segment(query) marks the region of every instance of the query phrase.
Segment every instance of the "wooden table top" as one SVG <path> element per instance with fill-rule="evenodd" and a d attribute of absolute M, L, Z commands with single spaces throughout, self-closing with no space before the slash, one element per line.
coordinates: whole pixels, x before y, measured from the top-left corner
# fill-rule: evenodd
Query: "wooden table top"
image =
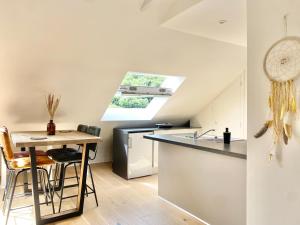
<path fill-rule="evenodd" d="M 23 131 L 11 132 L 11 138 L 13 143 L 15 147 L 30 147 L 41 146 L 58 145 L 77 144 L 98 143 L 102 141 L 101 137 L 94 136 L 86 133 L 80 132 L 73 130 L 57 130 L 55 135 L 50 135 L 52 136 L 47 135 L 46 131 Z"/>

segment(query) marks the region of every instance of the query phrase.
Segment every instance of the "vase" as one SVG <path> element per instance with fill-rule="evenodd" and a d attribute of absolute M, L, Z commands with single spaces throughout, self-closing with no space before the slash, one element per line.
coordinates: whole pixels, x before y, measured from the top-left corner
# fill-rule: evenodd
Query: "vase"
<path fill-rule="evenodd" d="M 47 135 L 55 135 L 55 133 L 56 127 L 54 122 L 52 121 L 54 120 L 50 120 L 48 124 L 47 125 Z"/>

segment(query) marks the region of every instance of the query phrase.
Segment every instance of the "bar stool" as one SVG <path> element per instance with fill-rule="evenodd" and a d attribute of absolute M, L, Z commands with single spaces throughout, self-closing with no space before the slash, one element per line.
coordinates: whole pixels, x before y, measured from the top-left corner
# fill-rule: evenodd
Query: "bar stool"
<path fill-rule="evenodd" d="M 79 179 L 76 167 L 76 164 L 81 164 L 82 158 L 82 153 L 79 151 L 81 146 L 79 146 L 79 149 L 67 148 L 67 146 L 62 147 L 64 148 L 52 149 L 47 151 L 49 157 L 57 163 L 55 164 L 60 166 L 61 170 L 60 177 L 61 181 L 60 190 L 60 194 L 56 193 L 60 200 L 58 212 L 62 211 L 61 210 L 62 200 L 67 198 L 78 197 L 75 195 L 65 197 L 63 196 L 64 192 L 64 188 L 75 187 L 79 185 Z M 91 179 L 92 187 L 86 184 L 86 194 L 94 194 L 97 207 L 98 205 L 98 201 L 95 188 L 92 171 L 89 163 L 88 166 Z M 85 125 L 79 125 L 77 129 L 81 131 L 86 129 L 85 133 L 87 133 L 96 136 L 100 136 L 101 128 L 94 126 L 89 126 L 87 130 Z M 90 151 L 94 153 L 93 157 L 89 155 L 89 160 L 95 159 L 97 154 L 97 143 L 91 143 L 86 145 L 86 148 Z M 71 165 L 73 165 L 75 169 L 75 177 L 65 177 L 66 169 Z M 64 185 L 65 179 L 69 179 L 71 178 L 76 178 L 77 184 L 68 185 L 66 186 Z M 58 173 L 55 169 L 54 180 L 54 186 L 56 186 Z M 87 189 L 91 190 L 89 193 Z M 57 166 L 56 169 L 59 167 Z"/>
<path fill-rule="evenodd" d="M 15 189 L 17 186 L 17 180 L 20 174 L 24 173 L 31 169 L 30 157 L 19 157 L 21 156 L 15 158 L 10 141 L 9 135 L 8 131 L 6 127 L 0 127 L 0 147 L 8 172 L 8 177 L 6 186 L 3 198 L 4 199 L 3 212 L 4 216 L 7 209 L 8 210 L 5 219 L 5 225 L 7 224 L 9 217 L 10 211 L 15 209 L 11 208 L 13 199 L 14 197 Z M 53 214 L 55 212 L 53 201 L 53 192 L 51 189 L 49 176 L 48 171 L 41 166 L 46 166 L 54 164 L 54 161 L 47 156 L 43 155 L 38 155 L 36 158 L 37 162 L 38 170 L 40 177 L 40 185 L 43 192 L 45 196 L 46 202 L 40 204 L 48 204 L 48 193 L 50 196 Z M 29 207 L 28 205 L 24 207 Z M 8 207 L 5 206 L 8 204 Z"/>
<path fill-rule="evenodd" d="M 68 151 L 70 151 L 70 148 L 69 150 L 65 147 L 67 146 L 65 145 L 61 148 L 57 150 L 61 151 L 59 152 L 56 151 L 57 149 L 51 149 L 46 152 L 47 155 L 51 155 L 51 157 L 58 155 L 66 154 L 67 150 Z M 56 177 L 59 170 L 60 176 L 62 176 L 62 174 L 63 170 L 61 169 L 64 165 L 60 163 L 56 163 L 55 166 L 55 173 L 57 173 L 53 176 Z M 79 178 L 75 162 L 74 165 L 75 176 L 69 176 L 64 178 L 67 179 L 71 179 L 76 178 L 77 182 L 77 185 L 79 185 Z M 77 128 L 77 131 L 85 133 L 87 133 L 88 127 L 87 125 L 79 124 Z M 60 180 L 58 181 L 60 182 L 58 186 L 56 189 L 60 189 L 62 181 Z M 78 150 L 77 150 L 78 152 L 83 145 L 81 144 L 77 144 L 78 146 Z M 50 175 L 52 172 L 52 165 L 50 168 Z M 72 148 L 71 151 L 72 151 L 74 151 Z M 67 167 L 69 166 L 71 165 L 67 165 Z M 55 185 L 56 187 L 56 182 Z"/>
<path fill-rule="evenodd" d="M 29 151 L 23 151 L 19 152 L 13 152 L 13 158 L 15 159 L 29 157 L 30 155 L 29 156 Z M 36 156 L 47 156 L 47 153 L 44 151 L 40 150 L 36 150 Z M 4 201 L 7 190 L 8 181 L 7 183 L 6 181 L 6 185 L 3 193 L 2 201 Z M 7 127 L 3 126 L 2 127 L 5 131 L 9 133 Z M 10 174 L 7 174 L 7 179 L 6 179 L 7 181 L 9 177 L 8 175 Z"/>

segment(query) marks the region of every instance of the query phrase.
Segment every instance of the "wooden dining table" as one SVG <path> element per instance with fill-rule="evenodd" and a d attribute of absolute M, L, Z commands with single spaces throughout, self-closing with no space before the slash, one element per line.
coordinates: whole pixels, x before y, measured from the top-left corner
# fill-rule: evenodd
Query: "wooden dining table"
<path fill-rule="evenodd" d="M 32 188 L 32 193 L 34 202 L 33 207 L 34 205 L 35 220 L 37 225 L 52 223 L 58 221 L 69 218 L 81 215 L 83 212 L 85 191 L 86 187 L 86 181 L 88 162 L 89 151 L 86 147 L 87 144 L 92 143 L 97 143 L 101 142 L 101 138 L 99 137 L 84 133 L 73 130 L 62 130 L 60 131 L 56 131 L 56 135 L 48 136 L 45 131 L 19 131 L 11 133 L 11 138 L 14 145 L 16 147 L 24 149 L 29 149 L 31 162 Z M 42 146 L 69 145 L 72 144 L 82 144 L 82 161 L 81 166 L 79 188 L 77 200 L 76 208 L 70 210 L 62 211 L 61 213 L 57 213 L 44 216 L 41 216 L 39 197 L 38 180 L 36 158 L 36 148 Z"/>

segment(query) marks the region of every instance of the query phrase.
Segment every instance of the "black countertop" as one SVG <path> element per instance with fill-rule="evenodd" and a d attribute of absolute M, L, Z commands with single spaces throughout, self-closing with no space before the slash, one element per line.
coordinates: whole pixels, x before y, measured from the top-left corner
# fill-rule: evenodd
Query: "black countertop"
<path fill-rule="evenodd" d="M 136 133 L 145 132 L 149 132 L 157 130 L 171 130 L 188 129 L 199 129 L 201 128 L 193 127 L 179 127 L 165 128 L 149 127 L 147 128 L 117 128 L 115 129 L 119 129 L 123 131 L 123 132 L 130 133 Z"/>
<path fill-rule="evenodd" d="M 246 140 L 235 140 L 230 143 L 232 144 L 224 144 L 220 139 L 220 141 L 200 139 L 187 138 L 180 135 L 172 134 L 162 134 L 158 135 L 155 134 L 151 135 L 144 135 L 144 138 L 152 140 L 166 143 L 173 144 L 196 149 L 214 153 L 221 154 L 229 156 L 243 159 L 247 159 L 247 149 Z"/>

